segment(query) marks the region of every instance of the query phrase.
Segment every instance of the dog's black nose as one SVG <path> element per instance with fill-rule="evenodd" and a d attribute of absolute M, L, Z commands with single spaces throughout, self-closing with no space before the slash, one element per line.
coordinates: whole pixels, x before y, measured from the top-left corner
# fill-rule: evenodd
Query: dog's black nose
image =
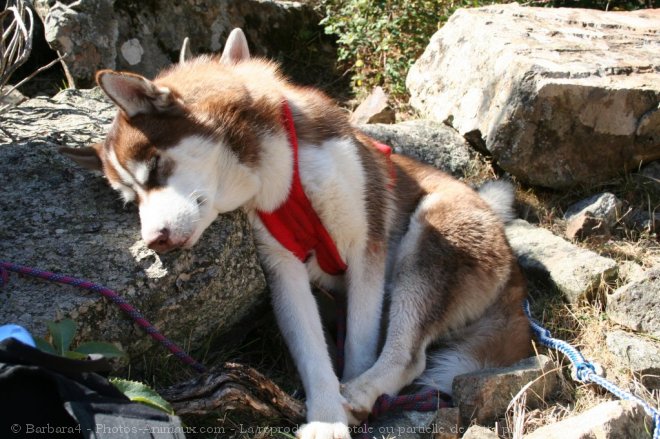
<path fill-rule="evenodd" d="M 154 239 L 147 243 L 148 248 L 160 253 L 166 252 L 172 249 L 177 246 L 170 240 L 170 231 L 166 228 L 162 228 Z"/>

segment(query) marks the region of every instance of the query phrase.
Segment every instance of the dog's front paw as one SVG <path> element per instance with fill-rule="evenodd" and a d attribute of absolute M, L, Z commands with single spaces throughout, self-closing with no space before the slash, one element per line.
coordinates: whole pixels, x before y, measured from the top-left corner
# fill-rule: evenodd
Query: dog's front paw
<path fill-rule="evenodd" d="M 297 432 L 296 437 L 299 439 L 351 439 L 350 432 L 348 426 L 340 422 L 333 423 L 321 422 L 315 421 L 317 422 L 311 422 L 302 426 Z"/>
<path fill-rule="evenodd" d="M 345 384 L 341 385 L 341 392 L 345 399 L 344 407 L 349 420 L 349 425 L 358 425 L 365 421 L 371 412 L 375 399 L 371 394 L 369 384 L 361 384 L 359 379 Z"/>

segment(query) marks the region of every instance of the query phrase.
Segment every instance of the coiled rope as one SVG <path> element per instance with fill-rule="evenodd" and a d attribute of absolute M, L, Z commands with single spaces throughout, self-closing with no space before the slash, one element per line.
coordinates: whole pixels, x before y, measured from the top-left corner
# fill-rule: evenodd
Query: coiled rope
<path fill-rule="evenodd" d="M 524 310 L 530 322 L 531 327 L 539 342 L 545 346 L 562 352 L 571 361 L 573 368 L 572 376 L 577 381 L 583 383 L 593 383 L 598 385 L 616 396 L 620 399 L 635 402 L 641 405 L 647 414 L 652 417 L 654 425 L 653 439 L 660 439 L 660 414 L 652 406 L 642 399 L 620 388 L 603 377 L 599 367 L 595 364 L 586 360 L 582 354 L 574 347 L 568 343 L 559 339 L 553 338 L 550 332 L 533 319 L 530 309 L 529 301 L 527 299 L 524 304 Z"/>

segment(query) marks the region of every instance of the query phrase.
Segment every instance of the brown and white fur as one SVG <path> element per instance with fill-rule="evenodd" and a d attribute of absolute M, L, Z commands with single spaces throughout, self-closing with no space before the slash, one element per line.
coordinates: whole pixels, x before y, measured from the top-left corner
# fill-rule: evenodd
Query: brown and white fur
<path fill-rule="evenodd" d="M 103 169 L 109 182 L 128 201 L 138 201 L 144 242 L 157 251 L 192 247 L 218 214 L 241 208 L 248 214 L 258 240 L 258 249 L 272 289 L 272 301 L 279 325 L 298 368 L 306 392 L 307 422 L 298 432 L 299 438 L 350 438 L 348 425 L 359 422 L 381 393 L 394 394 L 413 381 L 450 393 L 453 376 L 488 366 L 508 365 L 528 355 L 530 334 L 521 304 L 526 292 L 520 270 L 505 237 L 501 215 L 510 211 L 511 189 L 491 184 L 479 194 L 450 176 L 402 155 L 391 156 L 396 172 L 394 187 L 390 187 L 390 164 L 367 137 L 349 125 L 346 114 L 321 92 L 291 85 L 271 62 L 250 58 L 244 34 L 238 29 L 231 34 L 221 58 L 199 57 L 168 68 L 152 82 L 136 74 L 100 71 L 96 80 L 120 109 L 105 142 L 88 149 L 63 151 L 85 165 Z M 301 180 L 307 195 L 349 268 L 343 276 L 330 276 L 321 271 L 314 257 L 304 264 L 267 233 L 255 210 L 272 211 L 286 199 L 292 180 L 292 153 L 281 116 L 281 101 L 286 100 L 291 107 L 300 144 L 299 156 Z M 344 376 L 337 377 L 325 341 L 319 311 L 309 283 L 313 282 L 346 294 L 348 310 Z M 388 321 L 384 344 L 379 344 L 382 317 Z M 387 316 L 381 316 L 386 303 Z"/>

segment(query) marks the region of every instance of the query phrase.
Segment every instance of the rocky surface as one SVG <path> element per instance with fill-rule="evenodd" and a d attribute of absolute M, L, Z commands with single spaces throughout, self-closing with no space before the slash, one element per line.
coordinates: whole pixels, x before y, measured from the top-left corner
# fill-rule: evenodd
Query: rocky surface
<path fill-rule="evenodd" d="M 607 348 L 614 354 L 618 356 L 641 381 L 643 385 L 652 390 L 660 389 L 660 344 L 652 340 L 640 337 L 620 330 L 616 330 L 607 334 L 606 340 Z"/>
<path fill-rule="evenodd" d="M 174 341 L 191 348 L 198 348 L 214 334 L 226 330 L 249 314 L 265 297 L 265 280 L 257 259 L 250 228 L 244 216 L 238 213 L 220 217 L 193 250 L 158 256 L 141 242 L 137 209 L 132 205 L 124 206 L 117 195 L 100 176 L 80 168 L 57 152 L 58 146 L 82 146 L 101 140 L 116 110 L 99 90 L 86 91 L 65 90 L 53 98 L 40 98 L 29 100 L 0 116 L 0 186 L 4 195 L 0 198 L 0 254 L 3 260 L 87 279 L 117 291 Z M 0 321 L 22 324 L 38 335 L 44 335 L 45 321 L 70 317 L 80 325 L 79 339 L 119 342 L 130 354 L 141 355 L 148 351 L 157 356 L 165 350 L 153 349 L 156 344 L 117 308 L 96 294 L 75 288 L 12 275 L 9 284 L 0 290 Z"/>
<path fill-rule="evenodd" d="M 319 17 L 311 6 L 297 2 L 260 0 L 224 0 L 209 2 L 190 0 L 174 3 L 168 0 L 141 1 L 93 0 L 68 1 L 38 0 L 34 4 L 45 24 L 46 40 L 58 52 L 67 54 L 65 64 L 71 77 L 79 88 L 92 85 L 96 70 L 107 68 L 133 71 L 151 77 L 164 67 L 178 60 L 180 48 L 185 37 L 190 37 L 190 47 L 193 54 L 219 53 L 230 31 L 237 26 L 243 28 L 254 53 L 276 59 L 286 53 L 290 70 L 308 77 L 323 77 L 334 71 L 334 50 L 318 26 Z M 306 53 L 296 58 L 296 53 L 303 46 Z"/>
<path fill-rule="evenodd" d="M 574 303 L 590 297 L 602 282 L 614 279 L 617 274 L 617 265 L 615 261 L 601 256 L 591 251 L 578 247 L 546 230 L 519 219 L 513 221 L 507 225 L 506 232 L 508 239 L 518 258 L 520 264 L 528 277 L 538 278 L 544 281 L 549 280 L 564 296 L 567 300 Z"/>
<path fill-rule="evenodd" d="M 624 171 L 637 169 L 640 163 L 660 159 L 660 10 L 649 9 L 633 12 L 603 12 L 592 10 L 561 8 L 532 8 L 510 4 L 458 10 L 433 37 L 427 49 L 411 69 L 407 79 L 412 105 L 426 118 L 450 123 L 480 149 L 488 151 L 502 168 L 528 183 L 554 188 L 563 188 L 607 179 Z"/>
<path fill-rule="evenodd" d="M 524 439 L 589 439 L 593 438 L 604 439 L 621 439 L 626 438 L 635 439 L 650 438 L 653 427 L 650 416 L 646 415 L 642 407 L 629 401 L 609 401 L 601 404 L 581 414 L 573 416 L 556 423 L 542 427 L 529 434 L 524 436 Z"/>
<path fill-rule="evenodd" d="M 612 295 L 608 296 L 606 310 L 609 318 L 615 322 L 636 331 L 647 333 L 660 338 L 660 266 L 656 266 L 634 280 L 617 289 Z"/>
<path fill-rule="evenodd" d="M 467 374 L 457 376 L 454 380 L 452 390 L 453 397 L 460 412 L 461 425 L 467 426 L 474 422 L 483 425 L 489 425 L 504 416 L 511 401 L 526 385 L 527 406 L 531 408 L 537 407 L 552 396 L 558 389 L 559 380 L 557 366 L 549 357 L 541 356 L 525 359 L 510 367 L 495 369 L 487 369 Z"/>
<path fill-rule="evenodd" d="M 452 128 L 440 123 L 426 120 L 413 120 L 390 125 L 386 124 L 379 124 L 359 125 L 360 130 L 371 137 L 392 147 L 395 153 L 408 155 L 458 177 L 469 175 L 473 168 L 476 154 L 469 146 L 467 142 Z"/>

